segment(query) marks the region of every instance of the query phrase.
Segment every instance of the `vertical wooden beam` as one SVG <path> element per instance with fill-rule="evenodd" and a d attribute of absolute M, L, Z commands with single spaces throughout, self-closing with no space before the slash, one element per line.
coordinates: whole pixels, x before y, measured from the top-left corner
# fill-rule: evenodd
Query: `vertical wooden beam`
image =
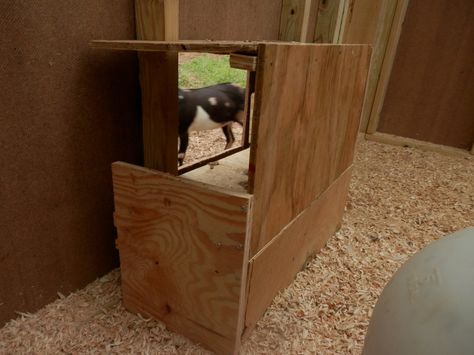
<path fill-rule="evenodd" d="M 286 41 L 293 41 L 306 42 L 309 22 L 309 16 L 311 9 L 311 4 L 312 0 L 283 0 L 280 19 L 279 40 Z"/>
<path fill-rule="evenodd" d="M 317 12 L 317 19 L 314 37 L 314 42 L 319 43 L 337 43 L 341 27 L 346 0 L 320 0 Z"/>
<path fill-rule="evenodd" d="M 388 45 L 390 33 L 393 23 L 397 3 L 390 0 L 383 0 L 379 14 L 378 24 L 376 34 L 376 36 L 373 47 L 374 48 L 366 91 L 364 106 L 361 119 L 360 132 L 366 132 L 375 97 L 377 86 L 379 79 L 386 50 Z"/>
<path fill-rule="evenodd" d="M 251 99 L 252 95 L 255 90 L 255 85 L 256 71 L 248 71 L 247 74 L 246 86 L 245 99 L 245 106 L 244 119 L 242 139 L 242 144 L 245 148 L 250 146 L 250 140 L 251 118 L 252 105 Z"/>
<path fill-rule="evenodd" d="M 139 53 L 140 79 L 142 94 L 143 139 L 144 149 L 144 163 L 146 167 L 177 175 L 178 116 L 177 92 L 178 72 L 178 52 L 157 52 L 149 53 L 143 52 Z M 179 22 L 179 0 L 135 0 L 137 38 L 145 40 L 177 40 L 179 36 L 178 26 Z"/>
<path fill-rule="evenodd" d="M 377 83 L 373 103 L 370 108 L 370 114 L 368 120 L 366 133 L 371 134 L 375 132 L 377 128 L 381 111 L 382 109 L 387 87 L 395 57 L 403 23 L 408 5 L 409 0 L 398 0 L 397 3 L 393 20 L 388 38 L 388 42 L 382 59 L 380 72 Z"/>

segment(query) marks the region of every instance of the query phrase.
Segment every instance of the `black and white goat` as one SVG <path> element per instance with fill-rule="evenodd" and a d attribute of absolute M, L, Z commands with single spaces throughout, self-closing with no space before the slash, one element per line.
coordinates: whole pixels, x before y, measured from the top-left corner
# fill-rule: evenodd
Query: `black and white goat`
<path fill-rule="evenodd" d="M 245 90 L 236 85 L 225 83 L 197 89 L 178 89 L 179 123 L 179 134 L 180 140 L 178 156 L 179 165 L 182 165 L 188 145 L 190 131 L 198 131 L 222 128 L 227 143 L 225 149 L 230 148 L 235 140 L 232 130 L 232 122 L 236 122 L 242 125 L 245 100 Z"/>

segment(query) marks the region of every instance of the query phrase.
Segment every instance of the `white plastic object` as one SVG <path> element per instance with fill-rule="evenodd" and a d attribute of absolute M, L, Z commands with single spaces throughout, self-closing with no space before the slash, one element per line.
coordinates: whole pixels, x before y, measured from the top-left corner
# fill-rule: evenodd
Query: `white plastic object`
<path fill-rule="evenodd" d="M 410 258 L 394 275 L 383 291 L 374 309 L 365 341 L 363 355 L 474 355 L 474 228 L 467 228 L 433 242 Z"/>

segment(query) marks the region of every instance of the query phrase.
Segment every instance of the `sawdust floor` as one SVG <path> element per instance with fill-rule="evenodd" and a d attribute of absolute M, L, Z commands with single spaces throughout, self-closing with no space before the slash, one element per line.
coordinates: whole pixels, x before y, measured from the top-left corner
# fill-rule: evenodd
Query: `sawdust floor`
<path fill-rule="evenodd" d="M 430 242 L 461 228 L 474 225 L 474 158 L 449 157 L 413 149 L 383 145 L 373 142 L 359 141 L 355 162 L 355 169 L 345 216 L 341 230 L 331 238 L 319 254 L 284 292 L 278 295 L 250 337 L 243 345 L 242 354 L 359 354 L 374 304 L 382 289 L 391 276 L 408 257 Z M 101 353 L 198 354 L 207 352 L 184 338 L 166 330 L 162 323 L 126 312 L 121 303 L 119 284 L 119 272 L 116 270 L 67 297 L 60 295 L 59 299 L 34 314 L 23 314 L 0 330 L 0 352 L 16 354 L 21 353 L 49 354 L 54 353 Z"/>

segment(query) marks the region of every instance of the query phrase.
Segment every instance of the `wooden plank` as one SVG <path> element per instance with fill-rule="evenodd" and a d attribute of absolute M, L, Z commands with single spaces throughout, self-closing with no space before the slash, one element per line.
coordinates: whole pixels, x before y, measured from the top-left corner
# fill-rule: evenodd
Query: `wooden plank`
<path fill-rule="evenodd" d="M 252 112 L 254 106 L 252 100 L 252 96 L 255 92 L 255 88 L 256 72 L 254 71 L 248 71 L 246 80 L 245 103 L 244 117 L 243 128 L 242 139 L 241 143 L 243 147 L 250 147 L 250 132 L 252 128 Z"/>
<path fill-rule="evenodd" d="M 241 146 L 237 147 L 236 147 L 228 149 L 220 153 L 218 153 L 210 157 L 202 159 L 196 162 L 190 164 L 184 165 L 178 168 L 178 173 L 181 175 L 210 163 L 229 156 L 246 149 L 245 147 Z"/>
<path fill-rule="evenodd" d="M 241 0 L 237 1 L 207 0 L 180 0 L 180 35 L 181 39 L 201 39 L 224 40 L 278 40 L 279 24 L 282 0 Z"/>
<path fill-rule="evenodd" d="M 237 54 L 233 53 L 235 54 L 230 54 L 229 59 L 229 63 L 231 68 L 241 69 L 249 71 L 255 71 L 256 69 L 257 57 L 253 56 Z"/>
<path fill-rule="evenodd" d="M 385 97 L 386 91 L 394 62 L 400 36 L 409 0 L 397 0 L 397 5 L 392 23 L 388 40 L 382 62 L 378 81 L 376 87 L 373 101 L 368 120 L 366 132 L 370 134 L 375 132 L 378 126 L 380 115 Z"/>
<path fill-rule="evenodd" d="M 258 142 L 259 120 L 262 105 L 263 85 L 264 63 L 265 51 L 266 45 L 260 45 L 258 50 L 257 71 L 256 69 L 255 84 L 254 105 L 252 115 L 250 138 L 251 143 L 250 148 L 249 167 L 248 176 L 249 174 L 248 187 L 248 192 L 253 194 L 255 182 L 256 158 L 257 158 Z"/>
<path fill-rule="evenodd" d="M 178 60 L 177 52 L 161 52 L 157 53 L 139 53 L 140 82 L 142 95 L 142 108 L 144 159 L 144 166 L 177 175 L 178 116 L 178 106 L 177 102 Z M 178 16 L 177 9 L 179 0 L 136 0 L 135 9 L 137 36 L 140 40 L 176 40 L 178 36 Z"/>
<path fill-rule="evenodd" d="M 179 0 L 135 0 L 135 14 L 137 33 L 137 38 L 145 40 L 179 40 Z"/>
<path fill-rule="evenodd" d="M 255 54 L 258 46 L 258 42 L 221 41 L 204 41 L 200 40 L 190 41 L 192 40 L 182 41 L 136 40 L 94 40 L 89 43 L 92 48 L 96 48 L 114 50 L 145 51 L 167 51 L 190 52 L 201 52 L 221 54 L 239 53 L 248 54 Z"/>
<path fill-rule="evenodd" d="M 249 174 L 255 164 L 254 191 L 255 198 L 251 253 L 253 256 L 311 202 L 316 198 L 351 164 L 361 111 L 370 56 L 370 47 L 363 45 L 314 45 L 310 46 L 266 45 L 263 57 L 258 60 L 256 104 L 258 138 L 255 163 L 250 157 Z M 252 138 L 252 149 L 256 141 Z"/>
<path fill-rule="evenodd" d="M 381 143 L 394 145 L 399 146 L 415 148 L 426 151 L 430 151 L 439 153 L 444 155 L 451 156 L 462 156 L 466 157 L 469 156 L 469 151 L 462 149 L 446 146 L 418 140 L 410 138 L 393 135 L 379 132 L 376 132 L 372 134 L 366 134 L 365 139 Z"/>
<path fill-rule="evenodd" d="M 186 336 L 219 353 L 235 353 L 236 349 L 238 328 L 241 287 L 246 284 L 244 270 L 249 258 L 244 252 L 251 199 L 249 195 L 227 192 L 166 174 L 117 161 L 112 166 L 115 206 L 115 223 L 118 233 L 117 245 L 120 252 L 123 301 L 126 309 L 162 320 L 168 328 Z"/>
<path fill-rule="evenodd" d="M 249 149 L 246 149 L 239 152 L 219 160 L 218 164 L 213 166 L 203 166 L 181 175 L 180 177 L 204 183 L 238 192 L 247 193 L 248 177 L 247 173 L 248 169 L 249 155 Z"/>
<path fill-rule="evenodd" d="M 143 136 L 144 154 L 144 166 L 177 175 L 177 169 L 178 121 L 178 104 L 177 100 L 178 92 L 177 84 L 178 80 L 178 61 L 177 52 L 162 53 L 155 52 L 151 53 L 141 53 L 139 57 L 140 73 L 140 81 L 142 97 Z"/>
<path fill-rule="evenodd" d="M 307 18 L 310 8 L 308 5 L 309 0 L 283 0 L 280 17 L 279 40 L 286 41 L 301 41 L 303 35 L 304 37 L 306 32 L 303 25 L 306 24 L 306 31 L 308 21 L 304 19 Z"/>
<path fill-rule="evenodd" d="M 378 18 L 378 23 L 373 44 L 373 52 L 369 74 L 363 111 L 361 121 L 360 132 L 366 132 L 369 119 L 372 110 L 381 70 L 389 40 L 396 9 L 396 2 L 389 0 L 384 0 L 380 2 L 379 1 L 380 7 L 378 16 L 374 16 L 374 18 Z"/>
<path fill-rule="evenodd" d="M 256 323 L 264 313 L 266 309 L 271 303 L 276 294 L 290 284 L 299 270 L 304 266 L 306 261 L 314 255 L 338 229 L 341 222 L 348 191 L 351 174 L 351 166 L 318 198 L 314 201 L 303 211 L 263 249 L 251 259 L 249 267 L 249 292 L 247 300 L 247 308 L 245 322 L 246 332 L 254 328 Z"/>
<path fill-rule="evenodd" d="M 344 0 L 324 0 L 319 2 L 314 38 L 313 42 L 320 43 L 336 43 L 338 36 L 338 32 L 341 25 L 343 8 L 345 3 Z"/>
<path fill-rule="evenodd" d="M 435 2 L 411 1 L 407 10 L 389 82 L 380 115 L 377 131 L 467 150 L 471 149 L 474 136 L 474 2 L 469 0 L 454 0 L 447 3 L 439 1 Z"/>

